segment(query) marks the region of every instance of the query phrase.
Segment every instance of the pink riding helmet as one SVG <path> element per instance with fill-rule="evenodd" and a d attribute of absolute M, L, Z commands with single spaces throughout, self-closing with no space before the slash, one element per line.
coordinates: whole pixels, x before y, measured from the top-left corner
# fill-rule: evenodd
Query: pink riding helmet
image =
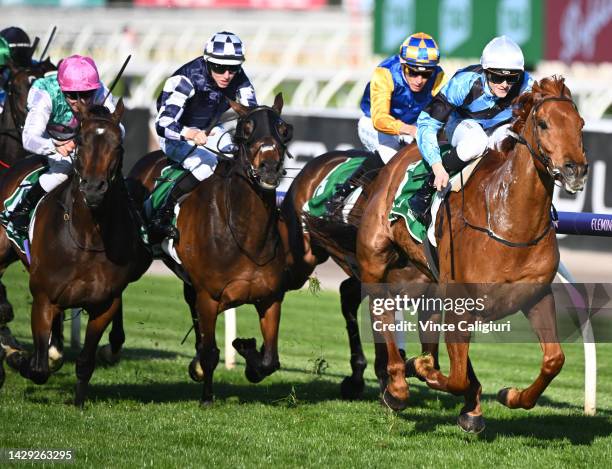
<path fill-rule="evenodd" d="M 58 69 L 57 78 L 62 91 L 87 91 L 97 89 L 101 87 L 98 71 L 94 61 L 89 57 L 77 55 L 73 55 L 62 60 L 59 65 Z"/>

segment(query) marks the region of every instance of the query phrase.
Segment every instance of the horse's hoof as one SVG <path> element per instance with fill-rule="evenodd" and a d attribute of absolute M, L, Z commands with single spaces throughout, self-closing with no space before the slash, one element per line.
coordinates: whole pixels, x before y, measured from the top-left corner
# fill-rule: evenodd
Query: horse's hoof
<path fill-rule="evenodd" d="M 19 352 L 6 353 L 6 362 L 9 367 L 15 371 L 19 372 L 21 368 L 24 361 L 28 359 L 27 353 L 21 351 L 17 351 Z"/>
<path fill-rule="evenodd" d="M 381 401 L 384 405 L 390 409 L 395 412 L 400 412 L 407 408 L 408 404 L 408 399 L 402 400 L 394 397 L 389 391 L 386 387 L 382 395 Z"/>
<path fill-rule="evenodd" d="M 359 380 L 351 377 L 345 377 L 341 384 L 341 395 L 342 399 L 347 400 L 355 400 L 361 398 L 365 387 L 365 383 L 363 379 Z"/>
<path fill-rule="evenodd" d="M 202 382 L 204 379 L 204 373 L 200 363 L 199 357 L 195 357 L 190 363 L 188 367 L 189 375 L 192 380 L 196 382 Z"/>
<path fill-rule="evenodd" d="M 472 433 L 477 434 L 483 431 L 485 427 L 485 421 L 482 415 L 474 416 L 470 415 L 466 413 L 461 413 L 456 421 L 462 430 L 468 433 Z"/>
<path fill-rule="evenodd" d="M 200 406 L 204 408 L 210 408 L 214 403 L 214 398 L 212 395 L 211 397 L 203 398 L 200 401 Z"/>
<path fill-rule="evenodd" d="M 32 369 L 29 374 L 29 378 L 37 385 L 41 385 L 45 384 L 48 380 L 50 376 L 50 372 L 48 371 L 43 371 Z"/>
<path fill-rule="evenodd" d="M 112 348 L 110 344 L 107 344 L 97 350 L 97 364 L 104 366 L 113 366 L 120 362 L 121 355 L 120 351 L 116 353 L 112 353 Z"/>
<path fill-rule="evenodd" d="M 82 410 L 84 406 L 86 399 L 88 383 L 77 381 L 75 392 L 75 397 L 74 402 L 74 406 Z"/>
<path fill-rule="evenodd" d="M 266 375 L 260 372 L 258 368 L 251 366 L 247 365 L 245 369 L 245 376 L 249 382 L 256 384 L 257 383 L 261 382 L 266 376 Z"/>
<path fill-rule="evenodd" d="M 48 359 L 49 369 L 51 373 L 55 373 L 61 369 L 64 363 L 64 358 L 62 353 L 55 347 L 51 346 L 49 349 L 49 357 Z"/>
<path fill-rule="evenodd" d="M 426 381 L 422 376 L 417 373 L 416 368 L 415 361 L 416 357 L 412 357 L 414 358 L 411 358 L 405 362 L 405 374 L 406 378 L 414 377 L 418 379 L 422 382 Z"/>
<path fill-rule="evenodd" d="M 498 392 L 497 397 L 497 401 L 501 403 L 503 405 L 507 407 L 509 407 L 508 402 L 508 395 L 511 388 L 507 387 L 503 388 Z"/>
<path fill-rule="evenodd" d="M 245 355 L 249 352 L 256 351 L 256 339 L 254 338 L 245 339 L 241 338 L 237 338 L 233 340 L 232 345 L 238 353 L 242 356 L 246 358 Z"/>

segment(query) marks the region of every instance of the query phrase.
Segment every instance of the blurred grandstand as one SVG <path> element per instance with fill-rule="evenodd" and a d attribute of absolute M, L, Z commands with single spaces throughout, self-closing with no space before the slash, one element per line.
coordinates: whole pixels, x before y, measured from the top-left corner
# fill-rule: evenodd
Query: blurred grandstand
<path fill-rule="evenodd" d="M 359 100 L 374 68 L 382 57 L 372 54 L 372 19 L 369 13 L 330 7 L 313 11 L 126 8 L 70 8 L 26 7 L 2 5 L 2 25 L 19 25 L 32 36 L 41 36 L 43 44 L 55 24 L 59 30 L 50 50 L 51 56 L 55 60 L 75 52 L 93 55 L 105 80 L 111 80 L 127 53 L 133 55 L 123 83 L 129 107 L 152 107 L 162 81 L 182 64 L 199 54 L 207 37 L 214 32 L 225 28 L 236 32 L 247 44 L 247 61 L 245 68 L 255 85 L 260 102 L 270 102 L 275 92 L 282 90 L 288 106 L 295 112 L 321 112 L 357 115 Z M 612 106 L 612 63 L 596 64 L 550 62 L 544 61 L 537 64 L 534 71 L 536 77 L 557 74 L 564 75 L 578 103 L 581 113 L 591 125 L 608 127 L 607 123 L 598 122 Z M 443 66 L 449 74 L 476 59 L 443 59 Z"/>

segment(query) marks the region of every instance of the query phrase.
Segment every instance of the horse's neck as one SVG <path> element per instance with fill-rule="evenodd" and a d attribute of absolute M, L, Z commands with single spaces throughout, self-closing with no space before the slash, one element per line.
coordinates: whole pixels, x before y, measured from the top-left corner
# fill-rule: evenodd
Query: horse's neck
<path fill-rule="evenodd" d="M 275 193 L 266 194 L 259 191 L 242 175 L 234 173 L 228 182 L 228 187 L 226 203 L 230 213 L 226 214 L 234 236 L 238 242 L 247 244 L 253 249 L 263 249 L 268 242 L 275 238 L 277 215 L 275 200 Z"/>
<path fill-rule="evenodd" d="M 493 230 L 500 234 L 504 233 L 515 238 L 534 238 L 546 230 L 550 223 L 550 214 L 554 185 L 552 180 L 540 174 L 531 155 L 526 147 L 517 143 L 515 147 L 505 156 L 506 160 L 498 169 L 499 178 L 492 178 L 493 184 L 488 185 L 486 192 L 489 221 Z"/>

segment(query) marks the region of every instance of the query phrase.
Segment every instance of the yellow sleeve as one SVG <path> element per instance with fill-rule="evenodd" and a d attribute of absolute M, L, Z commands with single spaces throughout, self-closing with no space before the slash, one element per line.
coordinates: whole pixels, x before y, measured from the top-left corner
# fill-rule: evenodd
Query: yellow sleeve
<path fill-rule="evenodd" d="M 439 71 L 441 72 L 437 75 L 436 80 L 432 89 L 432 96 L 433 96 L 437 95 L 441 88 L 445 85 L 448 80 L 443 71 Z"/>
<path fill-rule="evenodd" d="M 398 135 L 403 122 L 391 116 L 390 111 L 391 98 L 394 87 L 392 76 L 388 69 L 377 67 L 375 70 L 370 83 L 370 97 L 371 107 L 370 112 L 373 125 L 376 130 L 389 134 Z"/>

